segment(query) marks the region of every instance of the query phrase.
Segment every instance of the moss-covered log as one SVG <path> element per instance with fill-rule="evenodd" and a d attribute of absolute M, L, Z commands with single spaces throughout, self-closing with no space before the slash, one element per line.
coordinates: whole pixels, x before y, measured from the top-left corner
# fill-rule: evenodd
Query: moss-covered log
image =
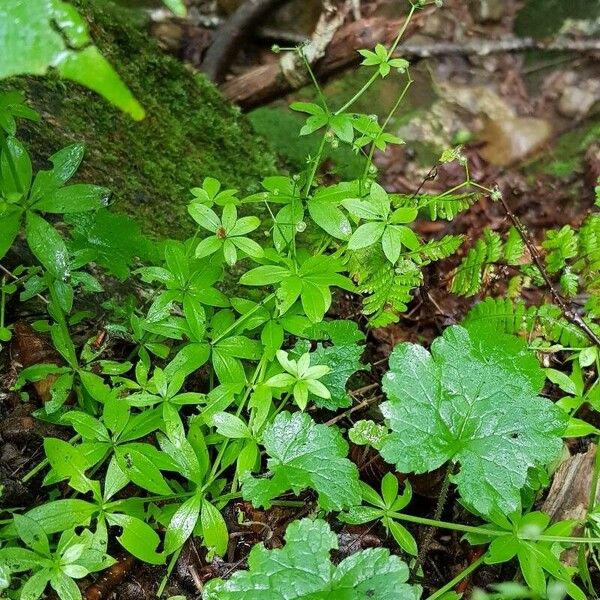
<path fill-rule="evenodd" d="M 95 94 L 71 82 L 63 81 L 52 75 L 41 78 L 24 78 L 2 82 L 2 88 L 23 88 L 32 106 L 42 114 L 42 123 L 24 125 L 19 134 L 29 142 L 32 154 L 39 167 L 44 165 L 43 160 L 60 148 L 77 140 L 87 144 L 87 154 L 78 176 L 80 180 L 106 186 L 113 190 L 115 209 L 135 217 L 150 234 L 179 237 L 192 226 L 184 215 L 190 187 L 200 185 L 203 178 L 209 175 L 220 179 L 225 186 L 253 190 L 263 176 L 273 170 L 274 157 L 236 108 L 230 105 L 203 76 L 194 73 L 176 59 L 164 54 L 139 24 L 132 20 L 127 12 L 111 4 L 90 0 L 79 0 L 74 2 L 88 18 L 93 39 L 117 70 L 146 110 L 147 116 L 143 122 L 136 123 Z"/>

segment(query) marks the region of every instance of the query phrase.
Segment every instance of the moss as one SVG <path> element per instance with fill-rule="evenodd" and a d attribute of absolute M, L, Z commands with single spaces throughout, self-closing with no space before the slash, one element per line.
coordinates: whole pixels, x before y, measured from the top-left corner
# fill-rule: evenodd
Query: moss
<path fill-rule="evenodd" d="M 272 172 L 275 166 L 275 158 L 237 109 L 226 102 L 212 84 L 174 58 L 164 55 L 147 33 L 120 8 L 87 0 L 77 0 L 76 4 L 88 18 L 93 39 L 117 70 L 147 111 L 147 118 L 138 124 L 95 94 L 72 82 L 62 81 L 52 74 L 43 78 L 21 78 L 3 82 L 3 88 L 23 88 L 32 106 L 42 114 L 42 124 L 25 124 L 20 135 L 28 140 L 37 165 L 59 148 L 78 140 L 87 144 L 87 154 L 78 176 L 80 180 L 107 186 L 114 191 L 115 209 L 133 216 L 150 232 L 157 235 L 180 237 L 192 227 L 184 213 L 189 188 L 200 184 L 203 178 L 209 175 L 220 179 L 225 186 L 254 191 L 263 176 Z"/>

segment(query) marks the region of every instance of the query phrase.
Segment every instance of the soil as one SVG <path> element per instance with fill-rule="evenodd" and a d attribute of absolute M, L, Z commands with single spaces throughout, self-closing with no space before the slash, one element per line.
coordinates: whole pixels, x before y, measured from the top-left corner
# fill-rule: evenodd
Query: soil
<path fill-rule="evenodd" d="M 417 63 L 415 93 L 408 100 L 409 110 L 397 118 L 394 126 L 407 142 L 375 157 L 384 186 L 391 192 L 442 191 L 462 180 L 463 173 L 450 164 L 429 180 L 430 166 L 423 158 L 463 131 L 468 133 L 465 149 L 474 179 L 486 185 L 497 184 L 534 239 L 539 241 L 546 229 L 580 224 L 594 202 L 593 188 L 600 173 L 600 147 L 593 138 L 600 130 L 600 112 L 596 101 L 590 99 L 600 87 L 600 58 L 597 54 L 529 52 L 478 56 L 444 56 Z M 44 499 L 41 474 L 22 484 L 21 477 L 39 463 L 43 436 L 65 437 L 65 429 L 39 421 L 31 416 L 40 403 L 40 390 L 30 389 L 27 403 L 10 390 L 22 365 L 27 364 L 31 340 L 16 352 L 24 333 L 17 331 L 16 344 L 0 354 L 0 481 L 4 506 L 27 508 Z M 447 293 L 448 274 L 460 259 L 460 255 L 427 268 L 425 282 L 398 323 L 368 332 L 364 361 L 374 364 L 372 371 L 353 383 L 353 389 L 368 388 L 360 398 L 378 398 L 378 385 L 392 347 L 403 340 L 428 344 L 449 325 L 459 322 L 473 303 L 485 295 L 499 295 L 505 289 L 508 273 L 497 273 L 475 298 L 458 298 Z M 288 522 L 312 512 L 315 498 L 303 493 L 304 507 L 258 510 L 243 502 L 234 502 L 224 510 L 231 540 L 226 557 L 208 563 L 202 545 L 188 540 L 168 581 L 165 595 L 201 598 L 202 583 L 215 576 L 224 577 L 245 566 L 249 550 L 259 541 L 269 548 L 280 548 Z M 477 3 L 452 0 L 443 7 L 414 41 L 460 41 L 474 37 L 499 39 L 512 33 L 516 18 L 523 32 L 522 2 L 511 0 Z M 117 572 L 81 583 L 86 598 L 153 599 L 166 569 L 144 565 L 122 555 Z M 478 558 L 478 549 L 461 542 L 459 534 L 435 530 L 423 562 L 425 594 L 433 592 Z M 428 238 L 460 233 L 473 241 L 487 227 L 503 233 L 511 225 L 501 207 L 486 198 L 451 222 L 418 222 L 415 228 Z M 209 39 L 213 30 L 200 24 L 220 16 L 213 3 L 195 0 L 189 21 L 175 33 L 176 43 L 163 37 L 168 28 L 154 28 L 164 47 L 189 60 L 191 44 L 197 48 L 199 36 Z M 335 561 L 361 548 L 384 546 L 399 552 L 380 526 L 350 527 L 332 523 L 339 533 L 340 545 Z M 417 498 L 409 506 L 417 515 L 432 516 L 444 473 L 436 473 L 410 478 Z M 362 448 L 353 447 L 351 453 L 365 481 L 377 485 L 390 466 Z M 472 587 L 515 578 L 512 565 L 480 567 L 457 591 L 469 594 Z M 263 34 L 252 39 L 232 67 L 233 73 L 273 58 L 267 51 L 271 42 Z M 342 292 L 336 296 L 331 316 L 355 319 L 363 326 L 358 298 Z M 467 523 L 473 518 L 450 496 L 445 504 L 444 518 Z M 396 11 L 394 0 L 364 0 L 362 11 L 383 14 Z M 348 428 L 354 420 L 378 415 L 376 401 L 337 423 Z M 267 23 L 272 37 L 289 36 L 284 14 L 280 20 Z M 114 357 L 125 357 L 130 349 L 120 342 L 107 346 Z M 410 528 L 420 542 L 431 534 L 425 528 Z M 540 291 L 525 291 L 526 301 L 541 302 Z M 584 453 L 588 448 L 585 441 L 570 449 L 574 453 Z M 333 92 L 343 88 L 343 78 L 328 84 Z M 525 136 L 532 136 L 516 147 L 512 142 L 515 135 Z M 32 339 L 44 347 L 44 335 L 37 334 Z M 282 104 L 277 103 L 266 110 L 280 111 Z M 600 574 L 594 569 L 591 576 L 600 583 Z M 376 106 L 376 112 L 385 112 L 385 106 Z M 288 164 L 295 163 L 290 149 Z M 302 91 L 296 95 L 304 97 L 311 92 Z M 561 368 L 558 356 L 553 366 Z M 85 332 L 86 338 L 98 332 Z"/>

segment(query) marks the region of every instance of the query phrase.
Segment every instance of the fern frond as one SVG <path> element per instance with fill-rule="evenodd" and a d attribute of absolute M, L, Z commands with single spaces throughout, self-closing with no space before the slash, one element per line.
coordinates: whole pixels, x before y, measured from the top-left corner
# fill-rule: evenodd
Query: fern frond
<path fill-rule="evenodd" d="M 480 291 L 482 284 L 483 270 L 486 264 L 486 260 L 488 255 L 488 249 L 483 239 L 479 239 L 475 244 L 468 252 L 455 271 L 451 283 L 451 291 L 456 294 L 469 297 L 474 295 Z"/>
<path fill-rule="evenodd" d="M 410 206 L 427 212 L 429 218 L 433 221 L 440 219 L 450 221 L 454 219 L 458 214 L 467 210 L 480 199 L 481 195 L 477 193 L 438 195 L 424 194 L 416 196 L 404 195 L 394 196 L 395 202 L 398 206 Z"/>
<path fill-rule="evenodd" d="M 447 235 L 438 240 L 433 240 L 428 242 L 419 248 L 417 252 L 411 253 L 411 257 L 422 266 L 438 260 L 444 259 L 454 254 L 464 242 L 465 235 Z"/>
<path fill-rule="evenodd" d="M 403 261 L 395 268 L 389 263 L 383 265 L 360 284 L 360 292 L 367 295 L 363 301 L 363 313 L 369 317 L 370 326 L 379 327 L 398 321 L 397 314 L 407 311 L 407 303 L 411 301 L 413 290 L 422 284 L 422 274 L 417 266 L 409 261 Z"/>
<path fill-rule="evenodd" d="M 504 259 L 508 265 L 517 265 L 521 260 L 525 252 L 525 244 L 520 234 L 516 228 L 513 225 L 509 230 L 504 248 Z"/>
<path fill-rule="evenodd" d="M 600 293 L 600 214 L 595 214 L 589 216 L 582 225 L 579 231 L 579 250 L 578 259 L 574 266 L 574 270 L 582 274 L 586 289 L 592 293 Z"/>
<path fill-rule="evenodd" d="M 483 325 L 499 332 L 525 335 L 529 337 L 542 337 L 552 343 L 559 343 L 567 347 L 582 347 L 590 345 L 590 341 L 584 333 L 575 325 L 566 320 L 562 315 L 560 308 L 552 304 L 546 304 L 539 306 L 527 306 L 522 302 L 514 302 L 509 299 L 497 298 L 488 298 L 473 307 L 465 317 L 463 324 L 468 327 Z M 588 323 L 595 330 L 600 329 L 594 323 Z"/>
<path fill-rule="evenodd" d="M 566 265 L 568 259 L 577 256 L 578 248 L 578 242 L 576 233 L 569 225 L 565 225 L 559 230 L 550 230 L 546 232 L 546 237 L 541 246 L 547 251 L 545 259 L 547 269 L 550 274 L 555 274 L 562 270 Z"/>

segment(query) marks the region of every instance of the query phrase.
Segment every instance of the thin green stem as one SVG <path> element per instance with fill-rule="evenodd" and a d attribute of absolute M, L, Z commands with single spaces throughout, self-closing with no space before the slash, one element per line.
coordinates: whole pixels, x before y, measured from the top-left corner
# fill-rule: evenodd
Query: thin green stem
<path fill-rule="evenodd" d="M 379 78 L 379 71 L 376 71 L 371 77 L 351 99 L 333 114 L 336 116 L 344 112 L 354 104 Z M 392 57 L 416 10 L 416 6 L 412 5 L 410 10 L 401 28 L 388 52 L 388 60 Z"/>
<path fill-rule="evenodd" d="M 312 166 L 305 188 L 305 197 L 309 194 L 317 172 L 319 166 L 321 162 L 324 150 L 327 134 L 324 134 L 321 140 L 321 142 Z"/>
<path fill-rule="evenodd" d="M 44 459 L 22 477 L 21 481 L 23 484 L 30 480 L 38 474 L 42 470 L 49 465 L 48 459 Z M 81 435 L 77 434 L 69 439 L 69 443 L 73 444 L 81 439 Z"/>
<path fill-rule="evenodd" d="M 393 512 L 388 515 L 396 519 L 423 525 L 467 533 L 473 533 L 479 535 L 490 537 L 496 537 L 508 535 L 512 532 L 505 530 L 496 530 L 480 527 L 442 521 L 395 512 Z M 519 539 L 530 541 L 553 542 L 569 544 L 594 543 L 600 543 L 600 538 L 573 537 L 565 536 L 532 535 L 530 536 L 524 534 L 519 536 Z"/>
<path fill-rule="evenodd" d="M 335 117 L 339 115 L 346 111 L 351 106 L 379 79 L 379 72 L 375 72 L 371 77 L 360 89 L 350 100 L 334 113 Z"/>
<path fill-rule="evenodd" d="M 403 101 L 407 92 L 413 82 L 412 78 L 409 71 L 407 71 L 407 75 L 408 79 L 406 84 L 398 99 L 387 116 L 382 126 L 381 131 L 385 131 L 390 121 Z M 373 159 L 376 148 L 375 144 L 373 142 L 370 149 L 361 182 L 367 178 L 370 168 L 373 162 Z"/>
<path fill-rule="evenodd" d="M 426 600 L 436 600 L 451 590 L 459 583 L 467 577 L 483 563 L 487 555 L 485 554 L 472 563 L 451 580 L 433 594 L 429 596 Z"/>
<path fill-rule="evenodd" d="M 183 546 L 176 550 L 173 554 L 171 558 L 167 567 L 167 571 L 165 575 L 161 581 L 160 585 L 157 591 L 157 597 L 160 598 L 165 590 L 168 580 L 183 549 Z"/>
<path fill-rule="evenodd" d="M 211 341 L 213 345 L 217 343 L 228 335 L 232 331 L 248 319 L 249 317 L 253 315 L 268 302 L 275 297 L 275 293 L 271 293 L 260 302 L 247 312 L 242 315 L 233 323 L 220 334 Z"/>

